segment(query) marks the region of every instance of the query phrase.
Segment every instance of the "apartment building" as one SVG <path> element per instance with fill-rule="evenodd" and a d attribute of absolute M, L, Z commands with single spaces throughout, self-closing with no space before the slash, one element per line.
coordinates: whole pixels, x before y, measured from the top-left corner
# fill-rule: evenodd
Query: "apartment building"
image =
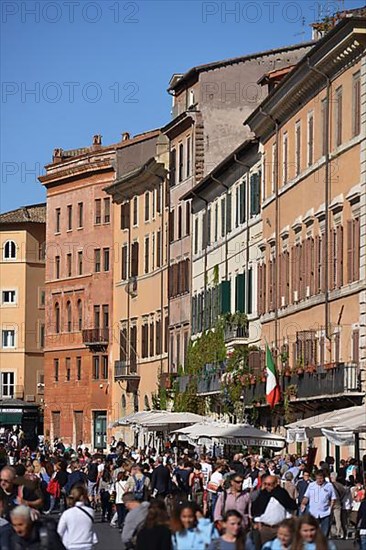
<path fill-rule="evenodd" d="M 20 208 L 0 215 L 0 313 L 1 335 L 0 360 L 0 398 L 1 402 L 0 425 L 22 424 L 27 440 L 31 443 L 37 431 L 39 418 L 38 405 L 42 405 L 44 389 L 43 360 L 45 333 L 45 256 L 46 204 L 37 204 Z"/>
<path fill-rule="evenodd" d="M 173 98 L 172 114 L 174 119 L 162 129 L 170 142 L 170 220 L 169 224 L 170 260 L 170 279 L 174 278 L 173 272 L 179 272 L 180 284 L 169 288 L 170 370 L 176 372 L 179 366 L 184 364 L 188 341 L 190 336 L 191 310 L 191 210 L 190 201 L 182 201 L 181 199 L 250 135 L 250 129 L 242 127 L 242 115 L 248 116 L 263 99 L 268 92 L 268 85 L 260 86 L 257 81 L 268 72 L 294 65 L 306 54 L 313 43 L 306 43 L 268 51 L 194 67 L 183 75 L 175 73 L 170 82 L 169 92 Z"/>
<path fill-rule="evenodd" d="M 104 190 L 112 197 L 115 215 L 114 223 L 115 246 L 117 250 L 113 281 L 114 302 L 113 325 L 117 336 L 113 342 L 114 372 L 114 382 L 112 391 L 113 411 L 113 421 L 132 412 L 154 408 L 153 401 L 154 396 L 158 397 L 160 386 L 166 384 L 168 347 L 168 245 L 169 187 L 167 182 L 168 150 L 167 138 L 157 130 L 146 134 L 145 153 L 151 155 L 133 170 L 125 173 L 125 163 L 121 163 L 121 171 L 115 183 Z M 132 435 L 129 430 L 123 437 L 127 438 Z"/>
<path fill-rule="evenodd" d="M 366 99 L 365 18 L 345 18 L 319 41 L 245 121 L 263 145 L 262 202 L 263 238 L 259 246 L 260 252 L 258 271 L 258 306 L 263 336 L 271 345 L 281 374 L 280 378 L 284 394 L 291 398 L 290 413 L 295 418 L 362 402 L 365 392 L 366 340 L 365 282 L 366 270 L 365 240 L 366 236 Z M 264 412 L 261 421 L 282 424 L 285 420 Z"/>

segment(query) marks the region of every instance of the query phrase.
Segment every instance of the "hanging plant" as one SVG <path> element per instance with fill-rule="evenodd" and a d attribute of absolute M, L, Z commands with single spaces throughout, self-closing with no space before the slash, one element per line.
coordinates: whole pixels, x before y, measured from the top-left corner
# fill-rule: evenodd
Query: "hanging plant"
<path fill-rule="evenodd" d="M 312 364 L 308 364 L 305 369 L 306 372 L 311 374 L 316 372 L 317 370 L 316 366 Z"/>

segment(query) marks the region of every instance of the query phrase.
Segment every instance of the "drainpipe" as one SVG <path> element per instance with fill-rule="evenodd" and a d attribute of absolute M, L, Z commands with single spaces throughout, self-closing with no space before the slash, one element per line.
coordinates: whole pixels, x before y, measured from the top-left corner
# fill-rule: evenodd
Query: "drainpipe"
<path fill-rule="evenodd" d="M 250 241 L 249 224 L 249 188 L 250 182 L 247 182 L 246 191 L 246 250 L 245 268 L 246 276 L 246 284 L 245 293 L 246 293 L 245 300 L 248 309 L 249 299 L 249 245 Z M 250 171 L 250 166 L 238 160 L 237 156 L 238 155 L 234 154 L 234 161 L 241 166 L 246 168 L 248 174 Z"/>
<path fill-rule="evenodd" d="M 227 211 L 228 191 L 229 187 L 213 176 L 210 176 L 212 180 L 220 185 L 225 188 L 226 192 L 225 193 L 225 201 L 226 199 L 225 205 L 226 209 L 225 218 L 226 227 L 225 228 L 225 235 L 226 233 L 227 221 Z M 227 235 L 226 235 L 225 240 L 225 280 L 228 280 L 228 242 Z"/>
<path fill-rule="evenodd" d="M 330 96 L 331 80 L 327 74 L 310 65 L 310 61 L 308 57 L 308 68 L 321 76 L 326 80 L 326 105 L 325 128 L 325 236 L 325 241 L 326 259 L 324 269 L 325 267 L 325 334 L 327 339 L 331 342 L 330 320 L 329 301 L 329 269 L 328 260 L 329 238 L 329 206 L 330 200 L 329 193 L 330 189 L 329 174 L 329 150 L 330 148 L 329 143 L 330 139 L 329 132 L 330 127 L 329 120 L 330 108 L 329 110 L 330 102 Z"/>

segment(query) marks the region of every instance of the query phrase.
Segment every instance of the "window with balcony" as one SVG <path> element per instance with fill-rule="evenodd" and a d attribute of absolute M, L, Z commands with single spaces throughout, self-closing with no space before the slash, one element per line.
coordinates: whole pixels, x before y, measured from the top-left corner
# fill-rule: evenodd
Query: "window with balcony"
<path fill-rule="evenodd" d="M 84 218 L 83 220 L 84 216 L 83 202 L 79 202 L 78 205 L 78 228 L 82 228 L 83 226 Z"/>
<path fill-rule="evenodd" d="M 103 266 L 104 272 L 108 272 L 110 269 L 110 249 L 108 248 L 104 248 L 103 251 Z"/>
<path fill-rule="evenodd" d="M 361 81 L 360 72 L 353 75 L 353 80 L 352 103 L 352 132 L 353 136 L 359 135 L 361 130 Z"/>
<path fill-rule="evenodd" d="M 57 234 L 61 232 L 61 210 L 60 208 L 56 208 L 55 213 L 55 233 Z"/>
<path fill-rule="evenodd" d="M 2 332 L 2 346 L 4 349 L 8 349 L 15 348 L 15 330 L 13 329 L 3 329 Z"/>
<path fill-rule="evenodd" d="M 67 230 L 70 231 L 72 230 L 72 205 L 68 205 L 67 208 Z"/>
<path fill-rule="evenodd" d="M 95 225 L 100 225 L 102 220 L 101 213 L 101 199 L 95 199 L 94 208 L 94 221 Z"/>
<path fill-rule="evenodd" d="M 103 318 L 103 328 L 108 328 L 109 326 L 109 305 L 107 304 L 102 306 Z"/>
<path fill-rule="evenodd" d="M 56 333 L 60 333 L 60 306 L 58 302 L 55 305 L 54 311 L 55 319 L 55 331 Z"/>
<path fill-rule="evenodd" d="M 100 306 L 98 305 L 94 305 L 94 309 L 93 307 L 94 313 L 94 328 L 100 328 Z"/>
<path fill-rule="evenodd" d="M 17 301 L 17 295 L 16 290 L 3 290 L 2 293 L 2 304 L 5 305 L 15 305 Z"/>
<path fill-rule="evenodd" d="M 54 381 L 57 382 L 59 381 L 59 359 L 57 358 L 55 359 L 54 360 Z"/>
<path fill-rule="evenodd" d="M 16 259 L 16 244 L 13 240 L 9 240 L 5 242 L 3 250 L 3 259 L 6 260 L 12 260 Z"/>
<path fill-rule="evenodd" d="M 81 380 L 82 366 L 82 359 L 79 355 L 77 358 L 76 356 L 76 380 L 79 381 Z"/>
<path fill-rule="evenodd" d="M 101 250 L 99 249 L 95 249 L 94 252 L 94 271 L 96 272 L 100 272 L 101 270 Z"/>
<path fill-rule="evenodd" d="M 105 197 L 103 201 L 104 203 L 104 223 L 110 223 L 110 198 L 108 197 L 106 199 Z"/>
<path fill-rule="evenodd" d="M 1 372 L 1 397 L 4 398 L 13 398 L 15 390 L 15 373 L 13 372 Z"/>

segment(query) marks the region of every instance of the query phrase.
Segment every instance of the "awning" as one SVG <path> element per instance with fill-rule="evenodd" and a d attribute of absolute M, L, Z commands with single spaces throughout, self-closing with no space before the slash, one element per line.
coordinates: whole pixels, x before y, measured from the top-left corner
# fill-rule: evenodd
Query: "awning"
<path fill-rule="evenodd" d="M 15 425 L 20 424 L 22 423 L 23 411 L 21 408 L 13 408 L 1 407 L 0 410 L 0 425 Z"/>
<path fill-rule="evenodd" d="M 176 430 L 172 433 L 182 434 L 199 443 L 202 438 L 209 438 L 224 444 L 231 445 L 239 445 L 265 447 L 281 449 L 285 446 L 285 439 L 278 435 L 262 430 L 256 428 L 247 424 L 233 424 L 214 422 L 204 422 L 188 427 Z"/>
<path fill-rule="evenodd" d="M 113 426 L 137 426 L 142 428 L 146 428 L 147 431 L 169 431 L 178 427 L 196 423 L 205 419 L 201 416 L 193 413 L 177 413 L 165 411 L 143 411 L 134 413 L 118 420 Z"/>

